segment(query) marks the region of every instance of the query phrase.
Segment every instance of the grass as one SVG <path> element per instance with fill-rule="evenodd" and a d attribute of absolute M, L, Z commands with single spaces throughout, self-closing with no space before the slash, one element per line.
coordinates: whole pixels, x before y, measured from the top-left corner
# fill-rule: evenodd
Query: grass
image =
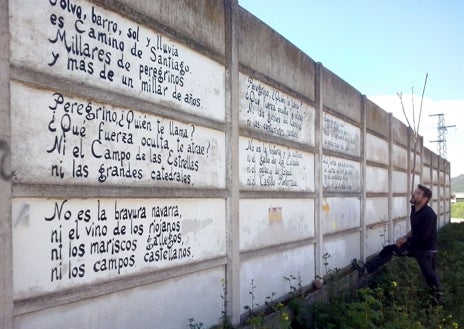
<path fill-rule="evenodd" d="M 462 302 L 464 298 L 464 223 L 447 225 L 439 231 L 439 243 L 438 266 L 444 292 L 444 305 L 438 305 L 435 296 L 431 293 L 425 284 L 415 259 L 407 257 L 398 257 L 394 259 L 371 278 L 366 286 L 356 291 L 344 291 L 338 296 L 329 301 L 315 304 L 308 308 L 313 316 L 313 324 L 302 328 L 336 328 L 355 329 L 368 328 L 391 329 L 399 328 L 430 329 L 454 329 L 464 326 L 464 315 Z"/>
<path fill-rule="evenodd" d="M 325 301 L 308 304 L 302 296 L 295 293 L 299 291 L 293 280 L 289 280 L 290 286 L 290 293 L 294 298 L 288 302 L 288 309 L 279 304 L 270 302 L 271 307 L 275 314 L 275 320 L 266 325 L 264 321 L 264 314 L 259 313 L 254 315 L 244 328 L 261 329 L 368 329 L 372 328 L 383 329 L 453 329 L 464 328 L 464 223 L 452 223 L 439 230 L 438 268 L 444 295 L 444 303 L 437 303 L 436 294 L 430 291 L 421 275 L 420 270 L 415 259 L 408 257 L 394 257 L 391 262 L 386 265 L 374 275 L 370 275 L 361 289 L 341 289 L 340 282 L 334 281 L 327 284 L 328 291 L 332 291 L 330 299 Z M 203 328 L 203 324 L 194 322 L 193 318 L 189 325 L 190 329 L 198 329 Z M 217 329 L 234 328 L 228 322 L 212 327 Z M 291 313 L 292 317 L 287 316 Z"/>
<path fill-rule="evenodd" d="M 463 218 L 464 220 L 464 202 L 460 202 L 452 204 L 451 205 L 451 218 Z"/>

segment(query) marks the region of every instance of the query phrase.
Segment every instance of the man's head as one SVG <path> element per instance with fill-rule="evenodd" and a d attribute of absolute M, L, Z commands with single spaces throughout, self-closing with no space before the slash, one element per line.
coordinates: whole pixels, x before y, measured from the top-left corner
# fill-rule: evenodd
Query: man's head
<path fill-rule="evenodd" d="M 413 204 L 416 206 L 421 206 L 425 205 L 429 202 L 432 197 L 432 191 L 427 187 L 423 185 L 419 184 L 418 183 L 417 189 L 412 193 L 411 204 Z"/>

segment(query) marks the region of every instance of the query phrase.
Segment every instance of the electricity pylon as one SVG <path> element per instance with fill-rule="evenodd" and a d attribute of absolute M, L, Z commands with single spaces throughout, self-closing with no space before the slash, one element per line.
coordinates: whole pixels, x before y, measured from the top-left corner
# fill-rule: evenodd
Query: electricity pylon
<path fill-rule="evenodd" d="M 438 114 L 433 114 L 429 116 L 438 116 L 438 122 L 437 131 L 438 139 L 430 142 L 434 143 L 438 143 L 438 152 L 441 157 L 445 159 L 447 158 L 447 151 L 446 140 L 447 128 L 456 127 L 456 125 L 452 125 L 446 126 L 444 120 L 444 115 L 445 114 L 442 113 Z"/>

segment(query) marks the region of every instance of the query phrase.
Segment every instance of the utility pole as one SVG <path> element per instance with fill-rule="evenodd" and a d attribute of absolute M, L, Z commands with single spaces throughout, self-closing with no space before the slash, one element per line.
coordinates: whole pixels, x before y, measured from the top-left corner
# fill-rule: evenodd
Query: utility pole
<path fill-rule="evenodd" d="M 438 152 L 441 157 L 445 159 L 447 158 L 447 154 L 446 139 L 447 128 L 454 127 L 456 127 L 456 125 L 452 125 L 446 126 L 444 120 L 444 115 L 445 114 L 442 113 L 438 114 L 433 114 L 428 116 L 437 116 L 438 118 L 437 132 L 438 138 L 438 139 L 430 142 L 434 143 L 438 143 Z"/>

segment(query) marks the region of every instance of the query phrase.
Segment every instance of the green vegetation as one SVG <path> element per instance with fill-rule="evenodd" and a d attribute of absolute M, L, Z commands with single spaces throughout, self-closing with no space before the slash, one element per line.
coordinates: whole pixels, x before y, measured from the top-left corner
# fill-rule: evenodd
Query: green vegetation
<path fill-rule="evenodd" d="M 464 298 L 464 223 L 452 223 L 439 230 L 439 244 L 438 267 L 443 288 L 442 293 L 430 291 L 425 283 L 415 259 L 408 257 L 394 257 L 393 260 L 376 273 L 364 279 L 364 285 L 357 290 L 347 288 L 341 289 L 340 281 L 332 280 L 326 284 L 329 299 L 322 302 L 308 303 L 308 299 L 301 292 L 301 282 L 292 276 L 282 278 L 289 283 L 291 300 L 286 304 L 272 302 L 272 296 L 266 305 L 275 315 L 273 321 L 265 321 L 267 312 L 257 313 L 249 306 L 250 317 L 248 323 L 242 328 L 253 329 L 257 328 L 294 329 L 329 329 L 333 328 L 354 329 L 374 328 L 385 329 L 451 329 L 464 328 L 464 314 L 461 309 Z M 189 327 L 195 329 L 203 328 L 202 323 L 195 323 L 192 318 Z M 250 293 L 253 305 L 253 290 L 255 282 L 252 282 Z M 213 328 L 233 328 L 228 324 Z"/>
<path fill-rule="evenodd" d="M 437 295 L 430 291 L 426 286 L 416 262 L 413 258 L 405 257 L 395 258 L 381 270 L 369 279 L 366 286 L 356 291 L 344 291 L 338 296 L 326 302 L 315 304 L 309 307 L 314 319 L 313 326 L 308 328 L 397 328 L 459 328 L 459 324 L 464 324 L 464 315 L 462 311 L 462 301 L 464 297 L 464 290 L 461 285 L 464 280 L 464 224 L 450 224 L 440 230 L 439 235 L 439 246 L 438 265 L 444 293 L 444 306 L 437 302 Z"/>
<path fill-rule="evenodd" d="M 452 193 L 459 193 L 464 192 L 464 175 L 462 175 L 452 178 L 451 179 L 451 187 Z"/>
<path fill-rule="evenodd" d="M 460 218 L 464 219 L 464 202 L 461 202 L 457 203 L 451 204 L 451 218 Z"/>
<path fill-rule="evenodd" d="M 459 324 L 464 324 L 464 315 L 462 311 L 462 301 L 464 297 L 464 290 L 462 286 L 464 279 L 464 224 L 450 224 L 440 230 L 439 235 L 439 271 L 443 286 L 443 295 L 432 292 L 426 286 L 416 262 L 413 258 L 405 257 L 399 257 L 395 258 L 377 273 L 367 279 L 365 286 L 356 291 L 346 289 L 326 302 L 322 302 L 307 306 L 306 311 L 312 315 L 311 325 L 295 326 L 291 328 L 355 328 L 359 329 L 366 328 L 414 328 L 421 329 L 438 328 L 442 329 L 451 328 L 459 328 Z"/>

